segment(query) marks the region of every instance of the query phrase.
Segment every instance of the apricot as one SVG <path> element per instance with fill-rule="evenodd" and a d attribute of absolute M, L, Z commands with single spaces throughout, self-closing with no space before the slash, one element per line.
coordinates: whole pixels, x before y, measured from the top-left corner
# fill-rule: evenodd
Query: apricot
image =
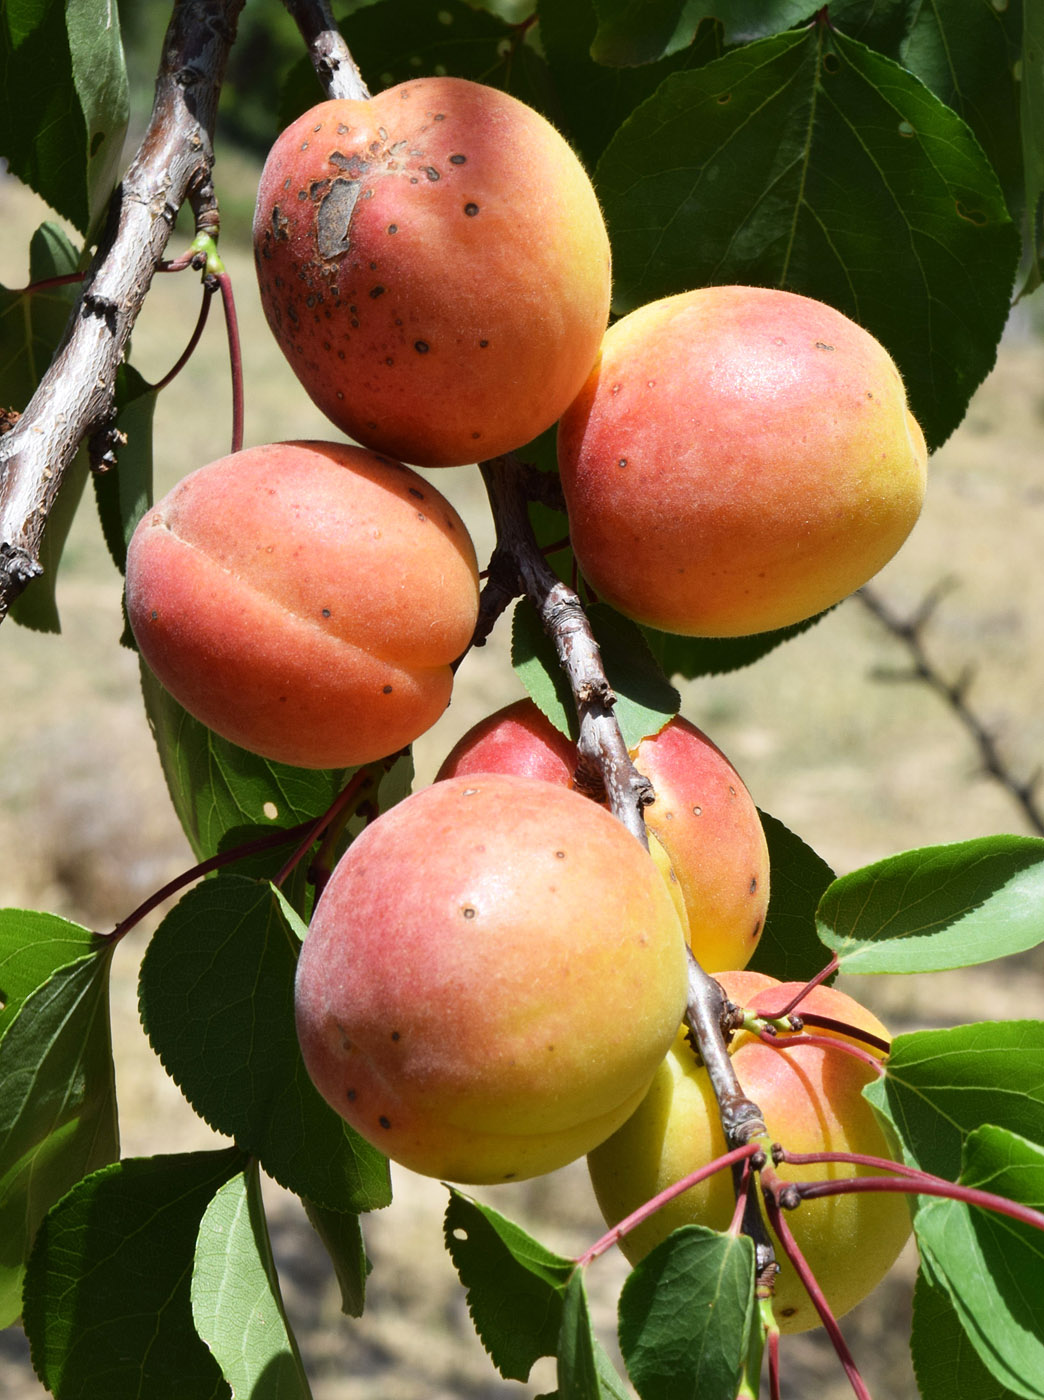
<path fill-rule="evenodd" d="M 553 424 L 582 387 L 598 352 L 609 312 L 610 252 L 604 222 L 589 178 L 567 143 L 542 116 L 506 93 L 454 77 L 429 77 L 394 86 L 368 101 L 329 100 L 305 113 L 278 137 L 262 172 L 254 222 L 255 257 L 264 312 L 281 347 L 312 400 L 337 426 L 361 443 L 422 466 L 460 465 L 516 449 Z"/>
<path fill-rule="evenodd" d="M 644 811 L 647 829 L 667 854 L 667 878 L 678 882 L 692 949 L 707 972 L 744 966 L 753 955 L 763 927 L 769 898 L 769 853 L 757 808 L 736 769 L 704 733 L 679 715 L 656 734 L 643 739 L 630 755 L 639 770 L 652 781 L 657 797 Z M 571 786 L 577 761 L 576 745 L 558 731 L 531 700 L 522 699 L 477 723 L 458 743 L 439 769 L 438 778 L 484 772 L 515 772 Z"/>
<path fill-rule="evenodd" d="M 338 864 L 319 902 L 301 953 L 296 982 L 297 1029 L 307 1070 L 319 1091 L 337 1112 L 392 1159 L 419 1173 L 475 1184 L 515 1180 L 552 1170 L 578 1157 L 616 1129 L 640 1102 L 678 1027 L 687 1001 L 685 940 L 663 881 L 640 843 L 606 811 L 564 787 L 516 776 L 495 774 L 449 779 L 409 796 L 365 829 Z"/>
<path fill-rule="evenodd" d="M 638 1110 L 616 1134 L 588 1156 L 589 1168 L 598 1202 L 609 1225 L 615 1224 L 671 1184 L 726 1151 L 717 1105 L 706 1070 L 698 1062 L 684 1035 L 679 1035 Z M 743 1091 L 761 1107 L 770 1138 L 795 1152 L 843 1151 L 893 1158 L 889 1140 L 861 1091 L 873 1077 L 873 1069 L 843 1051 L 806 1045 L 768 1046 L 750 1033 L 740 1032 L 729 1048 Z M 788 1224 L 836 1315 L 841 1315 L 867 1296 L 890 1269 L 911 1232 L 910 1215 L 904 1196 L 864 1192 L 806 1201 L 788 1215 Z M 736 1207 L 731 1172 L 723 1171 L 676 1197 L 621 1240 L 622 1251 L 634 1264 L 678 1226 L 695 1223 L 721 1231 L 728 1228 Z M 772 1307 L 782 1332 L 799 1332 L 819 1325 L 819 1317 L 792 1266 L 774 1239 L 779 1268 Z M 801 984 L 782 984 L 762 974 L 739 971 L 717 976 L 731 1001 L 766 1013 L 783 1007 Z M 888 1040 L 879 1020 L 845 993 L 820 986 L 808 994 L 796 1010 L 835 1018 Z M 777 1168 L 781 1178 L 807 1181 L 876 1174 L 868 1169 L 842 1164 L 783 1166 Z M 843 1038 L 817 1029 L 816 1035 Z"/>
<path fill-rule="evenodd" d="M 661 630 L 688 635 L 738 637 L 803 621 L 841 600 L 871 578 L 898 550 L 919 516 L 925 488 L 926 448 L 895 365 L 881 344 L 849 318 L 819 301 L 773 289 L 727 286 L 704 288 L 651 303 L 622 318 L 606 333 L 600 359 L 559 425 L 558 453 L 573 548 L 585 576 L 600 596 L 631 618 Z"/>
<path fill-rule="evenodd" d="M 453 661 L 467 648 L 477 616 L 478 581 L 474 550 L 465 526 L 451 505 L 415 472 L 388 457 L 344 444 L 289 442 L 250 448 L 218 460 L 189 475 L 142 517 L 128 548 L 126 597 L 130 622 L 143 659 L 182 706 L 216 733 L 267 758 L 309 768 L 350 766 L 376 759 L 408 744 L 437 720 L 450 700 Z"/>

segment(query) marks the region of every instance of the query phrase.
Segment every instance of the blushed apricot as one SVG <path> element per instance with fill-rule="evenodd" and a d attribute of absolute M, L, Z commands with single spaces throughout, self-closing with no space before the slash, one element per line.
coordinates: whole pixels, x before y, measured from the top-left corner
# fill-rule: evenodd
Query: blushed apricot
<path fill-rule="evenodd" d="M 368 101 L 330 100 L 304 114 L 278 137 L 262 172 L 254 224 L 255 257 L 264 311 L 281 348 L 312 399 L 336 425 L 359 442 L 421 466 L 454 465 L 485 459 L 521 446 L 553 423 L 579 391 L 597 354 L 609 313 L 609 242 L 591 182 L 567 143 L 541 115 L 503 92 L 455 77 L 429 77 L 394 86 Z"/>
<path fill-rule="evenodd" d="M 209 464 L 188 476 L 145 514 L 132 537 L 127 557 L 127 609 L 143 659 L 184 708 L 218 734 L 270 759 L 311 768 L 353 766 L 397 751 L 431 726 L 449 704 L 453 663 L 470 641 L 477 614 L 477 569 L 471 538 L 452 506 L 416 473 L 390 458 L 344 444 L 290 442 L 250 448 Z"/>

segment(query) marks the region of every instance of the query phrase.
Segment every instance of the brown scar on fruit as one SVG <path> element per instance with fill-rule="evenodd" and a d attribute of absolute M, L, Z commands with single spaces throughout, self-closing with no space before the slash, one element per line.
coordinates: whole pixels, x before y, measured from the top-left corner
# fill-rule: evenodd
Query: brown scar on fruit
<path fill-rule="evenodd" d="M 316 216 L 317 244 L 319 255 L 325 260 L 331 260 L 349 251 L 352 216 L 360 193 L 360 187 L 356 181 L 339 178 L 333 181 L 329 190 L 319 203 Z"/>

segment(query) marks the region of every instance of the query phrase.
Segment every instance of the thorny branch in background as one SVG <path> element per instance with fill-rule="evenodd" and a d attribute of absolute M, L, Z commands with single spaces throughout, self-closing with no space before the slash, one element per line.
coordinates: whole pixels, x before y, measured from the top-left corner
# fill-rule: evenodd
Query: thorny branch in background
<path fill-rule="evenodd" d="M 911 615 L 903 618 L 868 584 L 854 595 L 908 650 L 912 662 L 911 669 L 901 671 L 879 668 L 874 674 L 880 679 L 923 682 L 942 698 L 974 741 L 982 761 L 984 771 L 1012 796 L 1030 827 L 1039 835 L 1044 835 L 1044 809 L 1037 798 L 1043 771 L 1038 767 L 1025 781 L 1016 777 L 1001 754 L 996 735 L 968 703 L 968 694 L 976 672 L 968 666 L 954 679 L 948 679 L 930 657 L 924 640 L 927 627 L 951 584 L 945 580 L 935 586 Z"/>

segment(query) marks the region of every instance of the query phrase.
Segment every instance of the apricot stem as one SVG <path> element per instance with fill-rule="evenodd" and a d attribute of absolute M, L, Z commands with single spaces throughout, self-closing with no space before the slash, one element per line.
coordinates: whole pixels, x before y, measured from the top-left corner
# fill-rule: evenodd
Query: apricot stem
<path fill-rule="evenodd" d="M 185 348 L 171 369 L 158 381 L 152 385 L 152 392 L 157 393 L 166 387 L 181 371 L 193 353 L 200 339 L 207 322 L 214 287 L 204 284 L 202 301 L 196 324 Z"/>
<path fill-rule="evenodd" d="M 787 1183 L 795 1186 L 802 1201 L 835 1195 L 864 1192 L 887 1192 L 937 1196 L 1005 1215 L 1035 1229 L 1044 1231 L 1044 1213 L 998 1195 L 936 1177 L 918 1177 L 899 1175 L 886 1177 L 860 1176 L 838 1180 L 798 1183 Z"/>
<path fill-rule="evenodd" d="M 778 1035 L 769 1029 L 756 1032 L 761 1042 L 783 1051 L 791 1045 L 811 1045 L 830 1050 L 837 1050 L 864 1061 L 878 1075 L 885 1073 L 880 1059 L 856 1046 L 835 1037 L 811 1035 L 798 1033 Z"/>
<path fill-rule="evenodd" d="M 219 273 L 208 273 L 207 280 L 213 279 L 221 293 L 228 342 L 232 392 L 232 434 L 231 453 L 237 453 L 242 449 L 244 437 L 244 415 L 243 370 L 240 338 L 230 275 L 223 268 Z"/>
<path fill-rule="evenodd" d="M 322 815 L 306 825 L 304 837 L 274 878 L 272 883 L 279 888 L 311 848 L 320 834 L 335 822 L 338 817 L 347 814 L 350 805 L 373 780 L 373 774 L 368 766 L 359 769 L 333 802 Z"/>
<path fill-rule="evenodd" d="M 822 983 L 836 971 L 839 966 L 839 960 L 836 954 L 831 957 L 829 961 L 817 974 L 803 985 L 780 1010 L 761 1013 L 762 1019 L 775 1021 L 782 1020 L 790 1015 L 811 990 Z"/>

